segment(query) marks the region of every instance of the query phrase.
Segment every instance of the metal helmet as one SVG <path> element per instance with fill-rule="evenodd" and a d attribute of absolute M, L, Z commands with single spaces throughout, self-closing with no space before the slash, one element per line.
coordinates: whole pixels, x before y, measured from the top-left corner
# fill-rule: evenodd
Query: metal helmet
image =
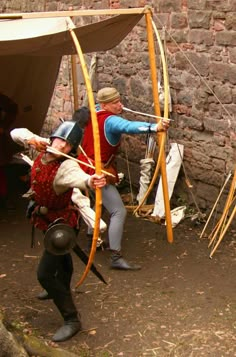
<path fill-rule="evenodd" d="M 70 144 L 72 145 L 73 149 L 77 150 L 77 148 L 82 138 L 83 132 L 81 128 L 79 126 L 77 122 L 73 121 L 65 121 L 58 127 L 50 137 L 50 139 L 56 138 L 60 138 L 66 141 Z"/>
<path fill-rule="evenodd" d="M 44 238 L 44 246 L 46 250 L 54 255 L 62 255 L 66 254 L 74 247 L 76 238 L 76 234 L 73 228 L 66 224 L 58 223 L 60 224 L 55 224 L 50 227 L 46 232 Z"/>

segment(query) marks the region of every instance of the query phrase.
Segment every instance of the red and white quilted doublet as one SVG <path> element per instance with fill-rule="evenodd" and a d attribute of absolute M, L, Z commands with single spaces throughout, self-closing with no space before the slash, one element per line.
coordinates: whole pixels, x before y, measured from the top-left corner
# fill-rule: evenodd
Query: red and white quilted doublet
<path fill-rule="evenodd" d="M 76 227 L 78 219 L 77 211 L 73 210 L 71 206 L 71 201 L 72 189 L 68 189 L 64 194 L 57 195 L 53 189 L 53 182 L 61 162 L 56 160 L 46 164 L 42 163 L 42 158 L 43 154 L 40 154 L 36 159 L 32 168 L 31 177 L 31 187 L 34 192 L 34 199 L 38 207 L 42 206 L 47 207 L 48 213 L 44 215 L 38 215 L 36 209 L 32 217 L 32 222 L 34 226 L 44 231 L 48 228 L 48 225 L 54 221 L 59 218 L 64 218 L 65 222 L 71 226 Z"/>

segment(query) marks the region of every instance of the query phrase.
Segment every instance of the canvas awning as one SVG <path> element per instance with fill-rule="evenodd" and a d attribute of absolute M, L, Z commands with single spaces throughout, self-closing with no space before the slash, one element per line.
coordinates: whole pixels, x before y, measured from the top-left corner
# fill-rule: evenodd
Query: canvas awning
<path fill-rule="evenodd" d="M 61 56 L 76 53 L 69 31 L 69 26 L 70 22 L 68 18 L 55 17 L 54 18 L 21 19 L 13 20 L 0 20 L 0 55 L 14 55 L 18 54 L 27 55 L 35 55 L 40 56 L 44 55 Z M 143 14 L 134 14 L 130 15 L 120 15 L 99 22 L 76 28 L 75 31 L 81 46 L 83 52 L 85 53 L 101 51 L 105 51 L 111 49 L 120 43 L 140 20 Z"/>
<path fill-rule="evenodd" d="M 62 56 L 67 55 L 75 54 L 76 52 L 70 33 L 69 28 L 70 21 L 68 17 L 51 17 L 53 18 L 13 19 L 0 19 L 0 92 L 13 100 L 18 106 L 18 116 L 12 127 L 26 127 L 36 133 L 40 132 L 48 110 L 58 74 Z M 78 27 L 74 29 L 80 44 L 83 52 L 86 53 L 109 50 L 119 44 L 128 34 L 138 22 L 142 18 L 143 14 L 123 14 L 125 15 L 114 16 L 108 19 L 84 26 Z"/>

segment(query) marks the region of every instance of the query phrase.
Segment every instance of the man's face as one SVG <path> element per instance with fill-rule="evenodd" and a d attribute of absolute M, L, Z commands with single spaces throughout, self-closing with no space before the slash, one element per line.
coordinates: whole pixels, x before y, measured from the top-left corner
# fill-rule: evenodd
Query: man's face
<path fill-rule="evenodd" d="M 70 144 L 66 141 L 60 138 L 54 138 L 52 142 L 51 146 L 57 150 L 65 154 L 67 154 L 71 152 L 72 148 L 73 148 L 71 144 Z"/>
<path fill-rule="evenodd" d="M 121 114 L 123 110 L 123 105 L 120 100 L 120 98 L 118 98 L 111 102 L 107 103 L 101 103 L 101 107 L 102 109 L 110 112 L 116 115 Z"/>

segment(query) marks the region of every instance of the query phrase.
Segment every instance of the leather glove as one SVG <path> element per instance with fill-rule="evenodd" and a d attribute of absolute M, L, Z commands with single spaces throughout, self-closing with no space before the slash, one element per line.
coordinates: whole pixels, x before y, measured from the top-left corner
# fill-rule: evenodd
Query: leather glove
<path fill-rule="evenodd" d="M 164 131 L 168 130 L 170 121 L 171 120 L 165 119 L 164 118 L 162 119 L 157 123 L 159 124 L 152 125 L 151 130 L 151 131 L 158 132 Z"/>
<path fill-rule="evenodd" d="M 48 143 L 42 140 L 39 140 L 35 138 L 30 138 L 32 139 L 27 140 L 27 144 L 34 147 L 37 151 L 44 152 L 45 152 L 48 145 Z"/>

